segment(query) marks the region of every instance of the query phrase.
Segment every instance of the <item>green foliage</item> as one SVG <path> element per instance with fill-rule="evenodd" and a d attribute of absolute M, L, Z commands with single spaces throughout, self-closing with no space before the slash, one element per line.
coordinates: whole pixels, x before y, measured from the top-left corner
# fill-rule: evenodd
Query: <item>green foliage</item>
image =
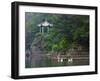
<path fill-rule="evenodd" d="M 58 14 L 54 14 L 38 13 L 34 13 L 26 12 L 25 17 L 26 20 L 25 24 L 26 22 L 25 29 L 26 27 L 26 32 L 30 31 L 32 33 L 26 33 L 26 46 L 27 48 L 33 44 L 37 42 L 35 41 L 40 41 L 39 44 L 40 42 L 41 49 L 48 51 L 52 51 L 61 52 L 59 51 L 65 52 L 72 47 L 73 47 L 77 48 L 77 44 L 82 45 L 84 48 L 84 45 L 87 49 L 89 45 L 89 16 L 85 15 L 72 15 Z M 53 23 L 53 27 L 50 28 L 49 32 L 48 32 L 43 36 L 42 37 L 40 33 L 39 32 L 39 27 L 36 25 L 38 24 L 42 22 L 43 22 L 44 19 L 46 19 L 51 23 Z M 29 45 L 29 46 L 27 45 L 28 43 Z"/>

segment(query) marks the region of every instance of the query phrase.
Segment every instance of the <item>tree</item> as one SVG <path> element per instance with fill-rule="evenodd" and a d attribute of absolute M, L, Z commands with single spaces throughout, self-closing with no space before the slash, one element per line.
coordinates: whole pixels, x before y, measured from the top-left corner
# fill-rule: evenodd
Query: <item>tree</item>
<path fill-rule="evenodd" d="M 35 40 L 39 41 L 38 40 L 42 39 L 41 41 L 41 45 L 40 45 L 42 49 L 47 51 L 50 52 L 48 51 L 62 52 L 66 53 L 66 51 L 73 47 L 74 44 L 74 47 L 77 47 L 77 43 L 78 44 L 88 49 L 89 49 L 89 16 L 85 15 L 75 15 L 59 14 L 55 14 L 39 13 L 33 13 L 27 12 L 25 17 L 26 17 L 25 23 L 26 23 L 25 27 L 26 31 L 26 48 L 29 48 L 32 44 L 33 42 L 34 44 L 34 40 Z M 53 27 L 51 28 L 50 29 L 48 33 L 46 33 L 42 38 L 41 35 L 39 33 L 39 27 L 36 25 L 38 24 L 42 22 L 43 22 L 44 19 L 46 19 L 50 22 L 53 23 Z"/>

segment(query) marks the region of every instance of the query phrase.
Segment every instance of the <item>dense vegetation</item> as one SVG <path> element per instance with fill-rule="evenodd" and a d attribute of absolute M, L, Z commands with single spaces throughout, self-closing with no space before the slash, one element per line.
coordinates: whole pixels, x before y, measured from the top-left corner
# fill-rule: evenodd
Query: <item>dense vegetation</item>
<path fill-rule="evenodd" d="M 67 51 L 72 48 L 77 49 L 80 45 L 83 48 L 87 49 L 88 51 L 89 47 L 89 16 L 87 15 L 73 15 L 59 14 L 55 14 L 39 13 L 34 13 L 26 12 L 25 15 L 25 32 L 26 40 L 25 45 L 26 43 L 26 49 L 30 49 L 30 48 L 34 47 L 34 44 L 39 41 L 40 47 L 43 50 L 48 52 L 51 51 L 57 52 L 61 52 L 65 53 Z M 37 25 L 42 22 L 45 20 L 43 19 L 47 19 L 48 21 L 49 22 L 53 24 L 54 25 L 50 28 L 49 32 L 48 32 L 42 37 L 39 31 L 40 30 L 38 26 Z"/>

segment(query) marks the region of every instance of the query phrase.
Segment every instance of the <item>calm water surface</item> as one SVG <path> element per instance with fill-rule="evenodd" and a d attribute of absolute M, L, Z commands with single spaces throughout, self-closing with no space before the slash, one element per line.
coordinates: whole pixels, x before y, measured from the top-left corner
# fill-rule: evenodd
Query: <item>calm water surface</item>
<path fill-rule="evenodd" d="M 73 59 L 72 61 L 68 61 L 68 59 L 63 59 L 63 61 L 60 60 L 60 61 L 57 59 L 53 59 L 49 57 L 45 56 L 37 55 L 33 55 L 33 58 L 31 60 L 27 60 L 26 63 L 26 68 L 30 68 L 43 67 L 50 67 L 63 66 L 72 66 L 85 65 L 89 65 L 89 59 Z"/>

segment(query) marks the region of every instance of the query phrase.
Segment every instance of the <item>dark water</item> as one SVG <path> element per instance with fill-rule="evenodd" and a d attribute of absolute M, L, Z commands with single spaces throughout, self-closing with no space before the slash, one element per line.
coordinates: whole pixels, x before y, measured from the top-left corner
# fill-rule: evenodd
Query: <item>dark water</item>
<path fill-rule="evenodd" d="M 45 56 L 35 56 L 30 60 L 32 61 L 26 61 L 26 68 L 30 68 L 43 67 L 50 67 L 63 66 L 76 66 L 85 65 L 89 65 L 89 59 L 74 59 L 70 62 L 69 63 L 68 59 L 63 59 L 63 61 L 58 61 L 58 59 L 53 59 L 49 57 Z"/>

